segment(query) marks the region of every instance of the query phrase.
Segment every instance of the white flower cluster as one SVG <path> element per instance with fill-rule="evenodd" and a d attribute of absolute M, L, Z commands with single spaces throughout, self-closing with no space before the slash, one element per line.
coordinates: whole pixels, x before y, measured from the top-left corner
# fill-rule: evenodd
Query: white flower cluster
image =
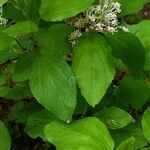
<path fill-rule="evenodd" d="M 112 32 L 112 33 L 117 31 L 118 23 L 117 14 L 121 12 L 121 4 L 120 4 L 117 2 L 113 2 L 110 0 L 106 1 L 106 0 L 102 3 L 102 1 L 99 5 L 95 5 L 91 7 L 86 11 L 86 15 L 87 19 L 91 25 L 90 28 L 94 29 L 99 32 Z"/>
<path fill-rule="evenodd" d="M 69 38 L 73 46 L 75 44 L 75 40 L 83 35 L 82 34 L 80 31 L 81 30 L 76 30 L 70 34 Z"/>
<path fill-rule="evenodd" d="M 0 25 L 5 25 L 7 22 L 7 20 L 2 17 L 3 13 L 3 6 L 4 5 L 0 4 Z"/>
<path fill-rule="evenodd" d="M 72 44 L 76 43 L 75 42 L 74 40 L 83 35 L 81 34 L 83 33 L 92 31 L 96 32 L 105 33 L 109 32 L 113 33 L 118 31 L 118 28 L 121 28 L 123 31 L 128 32 L 128 29 L 123 26 L 120 26 L 119 23 L 117 15 L 121 12 L 121 4 L 117 2 L 113 2 L 112 0 L 99 0 L 99 3 L 96 5 L 91 6 L 90 8 L 80 15 L 68 21 L 69 23 L 69 24 L 73 25 L 78 28 L 78 29 L 71 34 L 70 39 L 70 40 L 74 42 Z M 85 29 L 84 30 L 84 31 L 81 30 Z"/>

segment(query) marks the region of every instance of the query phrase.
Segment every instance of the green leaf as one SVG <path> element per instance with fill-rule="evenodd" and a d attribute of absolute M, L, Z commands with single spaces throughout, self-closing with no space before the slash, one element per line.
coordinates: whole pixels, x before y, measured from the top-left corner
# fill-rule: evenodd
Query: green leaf
<path fill-rule="evenodd" d="M 44 129 L 45 125 L 46 125 L 53 121 L 54 120 L 54 116 L 49 112 L 46 110 L 41 110 L 41 111 L 33 113 L 27 120 L 25 128 L 25 132 L 30 136 L 35 139 L 35 138 L 39 137 L 45 140 Z"/>
<path fill-rule="evenodd" d="M 9 0 L 0 0 L 0 4 L 2 5 L 8 1 Z"/>
<path fill-rule="evenodd" d="M 4 33 L 8 34 L 8 35 L 13 37 L 22 36 L 33 32 L 37 32 L 38 30 L 38 26 L 32 22 L 30 21 L 21 21 L 23 22 L 19 22 L 15 24 L 4 30 Z"/>
<path fill-rule="evenodd" d="M 112 52 L 113 56 L 118 58 L 121 59 L 126 66 L 133 71 L 142 70 L 144 66 L 145 60 L 145 50 L 139 39 L 134 35 L 130 33 L 120 31 L 112 35 L 113 34 L 109 34 L 107 37 L 108 40 L 112 47 Z"/>
<path fill-rule="evenodd" d="M 120 14 L 121 16 L 125 16 L 125 15 L 133 13 L 138 11 L 143 8 L 143 7 L 146 3 L 150 2 L 149 0 L 132 0 L 134 1 L 130 0 L 115 0 L 118 2 L 122 5 L 121 11 L 122 10 Z"/>
<path fill-rule="evenodd" d="M 0 87 L 0 97 L 7 98 L 5 99 L 18 100 L 22 100 L 23 98 L 27 98 L 32 97 L 32 95 L 30 91 L 29 87 L 27 83 L 21 82 L 23 83 L 17 83 L 17 85 L 16 85 L 12 88 L 10 88 L 6 86 L 4 86 Z"/>
<path fill-rule="evenodd" d="M 28 118 L 33 114 L 37 112 L 38 112 L 44 108 L 36 102 L 35 101 L 31 102 L 30 103 L 21 101 L 17 101 L 11 108 L 8 116 L 9 121 L 13 122 L 25 124 L 26 123 Z"/>
<path fill-rule="evenodd" d="M 11 140 L 9 134 L 9 133 L 6 127 L 2 121 L 0 121 L 0 150 L 10 150 L 11 148 Z"/>
<path fill-rule="evenodd" d="M 39 13 L 39 9 L 41 4 L 41 0 L 16 0 L 14 1 L 9 1 L 4 7 L 4 12 L 3 17 L 6 18 L 14 20 L 18 22 L 19 21 L 30 20 L 34 22 L 38 22 L 40 17 Z"/>
<path fill-rule="evenodd" d="M 80 90 L 81 89 L 77 88 L 77 103 L 74 113 L 75 116 L 82 115 L 80 114 L 85 114 L 85 113 L 89 107 L 89 105 L 81 94 Z"/>
<path fill-rule="evenodd" d="M 150 71 L 150 50 L 149 50 L 146 55 L 146 59 L 144 67 L 145 72 L 146 71 Z"/>
<path fill-rule="evenodd" d="M 116 146 L 117 146 L 122 142 L 130 138 L 130 137 L 134 137 L 136 140 L 135 146 L 136 148 L 134 149 L 139 149 L 145 147 L 147 144 L 147 142 L 143 134 L 143 132 L 141 126 L 141 122 L 135 122 L 137 123 L 133 123 L 129 125 L 128 126 L 123 128 L 119 130 L 111 130 L 111 134 L 113 139 L 114 139 Z"/>
<path fill-rule="evenodd" d="M 144 69 L 147 71 L 150 71 L 150 44 L 149 40 L 150 42 L 150 38 L 149 34 L 150 36 L 150 32 L 149 28 L 150 26 L 150 22 L 149 20 L 145 20 L 135 25 L 133 25 L 129 26 L 129 30 L 139 38 L 146 50 L 146 57 Z"/>
<path fill-rule="evenodd" d="M 41 5 L 41 0 L 16 0 L 17 6 L 18 6 L 20 10 L 22 10 L 23 13 L 26 18 L 26 19 L 31 20 L 37 22 L 40 17 L 39 10 L 39 9 Z"/>
<path fill-rule="evenodd" d="M 124 78 L 121 82 L 119 86 L 119 88 L 117 92 L 117 99 L 121 101 L 125 104 L 127 105 L 129 104 L 133 106 L 135 108 L 139 108 L 143 106 L 146 102 L 148 102 L 150 95 L 150 91 L 148 90 L 150 90 L 147 83 L 143 80 L 135 79 L 132 77 L 126 77 L 128 78 Z"/>
<path fill-rule="evenodd" d="M 49 58 L 53 58 L 62 57 L 70 50 L 70 45 L 68 40 L 67 39 L 70 32 L 71 34 L 72 29 L 73 28 L 65 24 L 60 23 L 62 24 L 56 24 L 52 25 L 49 29 L 38 33 L 37 36 L 38 45 L 42 48 L 43 55 Z"/>
<path fill-rule="evenodd" d="M 40 13 L 43 18 L 44 19 L 48 21 L 60 21 L 67 18 L 72 17 L 87 9 L 89 7 L 90 7 L 95 0 L 83 0 L 82 2 L 79 0 L 54 0 L 56 1 L 50 0 L 42 0 L 42 4 L 40 9 Z"/>
<path fill-rule="evenodd" d="M 143 130 L 145 138 L 150 142 L 150 128 L 149 130 L 150 126 L 150 107 L 149 109 L 145 111 L 143 116 L 142 123 Z"/>
<path fill-rule="evenodd" d="M 150 37 L 149 38 L 150 30 L 149 32 L 150 21 L 148 20 L 144 20 L 139 23 L 138 24 L 129 26 L 129 30 L 138 37 L 144 46 L 147 50 L 150 50 L 150 45 L 149 41 Z"/>
<path fill-rule="evenodd" d="M 44 107 L 50 111 L 57 117 L 62 120 L 66 121 L 71 118 L 72 115 L 74 111 L 76 104 L 76 87 L 74 75 L 68 65 L 62 60 L 52 59 L 52 60 L 41 57 L 41 58 L 36 59 L 36 60 L 33 64 L 33 72 L 31 76 L 30 86 L 33 94 L 39 103 L 41 103 Z"/>
<path fill-rule="evenodd" d="M 20 51 L 14 48 L 15 49 L 12 48 L 11 50 L 7 49 L 7 50 L 0 51 L 0 64 L 2 64 L 7 61 L 13 59 L 17 57 L 20 52 Z"/>
<path fill-rule="evenodd" d="M 99 103 L 102 98 L 106 92 L 107 89 L 111 83 L 112 80 L 114 76 L 115 72 L 114 66 L 113 66 L 111 61 L 111 57 L 109 53 L 111 49 L 104 37 L 100 35 L 96 34 L 88 34 L 79 40 L 74 48 L 73 59 L 73 69 L 75 73 L 76 79 L 79 86 L 82 94 L 90 105 L 94 106 Z"/>
<path fill-rule="evenodd" d="M 45 135 L 49 142 L 50 142 L 55 145 L 58 150 L 78 150 L 76 149 L 83 150 L 113 150 L 114 146 L 114 143 L 110 135 L 108 130 L 105 125 L 96 118 L 92 117 L 94 118 L 87 118 L 79 120 L 71 124 L 66 124 L 55 121 L 45 126 Z M 67 140 L 67 144 L 66 142 Z"/>
<path fill-rule="evenodd" d="M 133 120 L 132 116 L 123 110 L 119 109 L 121 108 L 113 107 L 107 107 L 109 108 L 105 108 L 99 112 L 96 116 L 98 118 L 107 125 L 108 128 L 113 129 L 117 129 L 122 128 L 126 126 L 132 122 Z"/>
<path fill-rule="evenodd" d="M 21 54 L 20 54 L 17 61 L 14 74 L 13 77 L 15 81 L 24 81 L 29 79 L 31 74 L 31 70 L 32 64 L 35 58 L 35 56 L 33 52 L 25 52 Z"/>
<path fill-rule="evenodd" d="M 116 150 L 135 150 L 135 138 L 133 137 L 130 138 L 124 141 L 118 146 Z"/>
<path fill-rule="evenodd" d="M 26 20 L 26 19 L 21 9 L 17 8 L 14 6 L 13 5 L 13 4 L 9 2 L 10 3 L 6 3 L 3 7 L 3 18 L 15 20 L 13 21 L 22 21 Z"/>
<path fill-rule="evenodd" d="M 9 37 L 5 34 L 4 33 L 0 33 L 0 51 L 4 50 L 6 48 L 10 47 L 11 45 L 14 41 L 13 39 Z"/>
<path fill-rule="evenodd" d="M 5 84 L 7 79 L 7 76 L 4 70 L 0 68 L 0 86 Z"/>
<path fill-rule="evenodd" d="M 0 64 L 2 64 L 9 60 L 16 58 L 20 52 L 21 51 L 19 46 L 17 42 L 14 40 L 7 46 L 6 47 L 6 48 L 1 51 L 0 52 Z"/>
<path fill-rule="evenodd" d="M 140 149 L 141 150 L 150 150 L 150 147 L 148 147 Z"/>

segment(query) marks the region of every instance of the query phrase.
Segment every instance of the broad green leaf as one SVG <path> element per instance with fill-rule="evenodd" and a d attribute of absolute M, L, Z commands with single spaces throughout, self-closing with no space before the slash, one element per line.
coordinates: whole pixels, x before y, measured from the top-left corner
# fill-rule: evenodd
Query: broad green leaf
<path fill-rule="evenodd" d="M 150 90 L 147 83 L 143 80 L 135 79 L 132 77 L 126 77 L 128 78 L 124 78 L 121 82 L 118 89 L 117 94 L 117 99 L 126 105 L 130 104 L 131 105 L 135 108 L 139 108 L 143 106 L 146 102 L 148 102 L 150 95 Z"/>
<path fill-rule="evenodd" d="M 112 47 L 112 52 L 113 56 L 118 58 L 121 59 L 126 66 L 133 71 L 142 70 L 144 66 L 145 60 L 145 50 L 139 39 L 134 35 L 130 33 L 122 32 L 121 31 L 111 35 L 113 34 L 109 34 L 107 37 L 108 40 Z"/>
<path fill-rule="evenodd" d="M 97 103 L 98 104 L 106 92 L 107 89 L 111 83 L 112 80 L 114 76 L 115 72 L 114 66 L 113 66 L 111 61 L 111 57 L 109 54 L 111 48 L 103 36 L 96 34 L 89 34 L 87 35 L 82 37 L 77 43 L 74 48 L 73 59 L 73 70 L 74 70 L 77 82 L 81 90 L 82 95 L 84 96 L 88 103 L 94 107 Z"/>
<path fill-rule="evenodd" d="M 132 122 L 133 120 L 132 116 L 123 110 L 119 109 L 121 108 L 113 107 L 107 107 L 109 108 L 105 108 L 99 112 L 96 116 L 98 118 L 107 125 L 108 128 L 113 129 L 117 129 L 122 128 L 126 126 Z"/>
<path fill-rule="evenodd" d="M 33 113 L 27 120 L 25 128 L 25 132 L 30 136 L 33 138 L 41 137 L 41 138 L 45 140 L 44 129 L 45 125 L 46 125 L 53 121 L 54 120 L 54 116 L 49 112 L 46 110 L 41 110 L 41 111 Z"/>
<path fill-rule="evenodd" d="M 49 142 L 50 142 L 56 146 L 57 150 L 113 150 L 114 148 L 114 143 L 110 135 L 108 130 L 105 125 L 96 118 L 93 117 L 89 118 L 82 119 L 70 124 L 66 124 L 59 122 L 55 121 L 45 126 L 45 135 Z"/>
<path fill-rule="evenodd" d="M 90 7 L 95 0 L 83 0 L 82 2 L 79 0 L 54 0 L 56 1 L 50 0 L 42 0 L 42 4 L 40 9 L 40 13 L 43 18 L 44 19 L 48 21 L 60 21 L 67 18 L 72 17 L 87 9 L 89 7 Z"/>
<path fill-rule="evenodd" d="M 9 133 L 6 127 L 2 121 L 0 121 L 0 150 L 10 150 L 11 148 L 11 141 Z"/>
<path fill-rule="evenodd" d="M 143 7 L 146 3 L 150 2 L 149 0 L 114 0 L 118 2 L 122 5 L 121 10 L 122 10 L 120 14 L 122 16 L 136 12 L 143 8 Z"/>
<path fill-rule="evenodd" d="M 116 150 L 135 150 L 135 138 L 133 137 L 130 138 L 124 141 L 118 146 Z"/>
<path fill-rule="evenodd" d="M 29 79 L 31 74 L 31 70 L 32 64 L 36 56 L 35 56 L 33 52 L 25 52 L 21 54 L 20 54 L 17 61 L 14 74 L 13 77 L 15 81 L 24 81 Z"/>
<path fill-rule="evenodd" d="M 145 111 L 143 116 L 142 123 L 143 130 L 145 138 L 150 142 L 150 107 L 149 109 Z"/>
<path fill-rule="evenodd" d="M 76 88 L 75 79 L 73 74 L 69 66 L 62 60 L 49 59 L 41 57 L 41 58 L 36 59 L 34 63 L 33 64 L 33 72 L 31 76 L 30 86 L 33 94 L 39 103 L 41 103 L 44 107 L 50 111 L 57 117 L 62 120 L 66 121 L 71 118 L 72 115 L 74 111 L 76 104 Z"/>
<path fill-rule="evenodd" d="M 150 44 L 149 40 L 150 42 L 150 38 L 149 34 L 150 36 L 150 32 L 149 28 L 150 26 L 150 22 L 149 20 L 145 20 L 135 25 L 133 25 L 129 26 L 129 28 L 130 32 L 131 32 L 137 36 L 140 40 L 144 46 L 146 50 L 146 58 L 144 68 L 146 71 L 150 71 Z"/>
<path fill-rule="evenodd" d="M 65 24 L 60 23 L 62 24 L 56 24 L 52 25 L 49 29 L 38 33 L 37 36 L 38 45 L 42 48 L 43 55 L 49 58 L 53 58 L 62 57 L 70 50 L 70 45 L 68 40 L 68 34 L 71 33 L 72 29 L 73 28 Z"/>
<path fill-rule="evenodd" d="M 116 147 L 117 145 L 118 147 L 120 143 L 124 141 L 125 141 L 131 137 L 134 137 L 136 140 L 135 146 L 136 148 L 134 149 L 139 149 L 145 147 L 147 144 L 147 142 L 143 134 L 143 132 L 141 126 L 141 122 L 135 122 L 137 123 L 133 123 L 129 125 L 128 126 L 118 130 L 111 130 L 111 134 L 113 139 L 114 139 Z"/>
<path fill-rule="evenodd" d="M 15 24 L 4 30 L 4 33 L 8 34 L 8 35 L 13 37 L 22 36 L 33 32 L 37 32 L 38 30 L 38 26 L 32 22 L 30 21 L 21 21 L 23 22 L 19 22 Z"/>

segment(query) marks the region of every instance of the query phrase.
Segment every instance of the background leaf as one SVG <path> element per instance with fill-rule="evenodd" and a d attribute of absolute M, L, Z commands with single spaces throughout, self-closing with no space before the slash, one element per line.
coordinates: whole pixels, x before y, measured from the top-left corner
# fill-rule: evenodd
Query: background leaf
<path fill-rule="evenodd" d="M 14 41 L 14 39 L 13 39 L 8 36 L 6 36 L 8 35 L 1 32 L 0 35 L 0 51 L 4 50 L 6 48 L 10 47 L 11 45 Z"/>
<path fill-rule="evenodd" d="M 21 101 L 17 101 L 11 108 L 9 113 L 8 118 L 11 121 L 15 121 L 17 123 L 26 124 L 28 118 L 33 114 L 42 110 L 44 108 L 41 105 L 34 101 L 29 103 Z"/>
<path fill-rule="evenodd" d="M 149 109 L 145 111 L 143 116 L 142 123 L 143 130 L 145 138 L 150 142 L 150 129 L 149 131 L 150 123 L 150 107 Z"/>
<path fill-rule="evenodd" d="M 24 22 L 19 22 L 15 24 L 4 30 L 4 32 L 10 36 L 14 37 L 21 36 L 34 32 L 37 32 L 38 30 L 38 26 L 32 22 L 30 21 L 22 21 Z"/>
<path fill-rule="evenodd" d="M 120 109 L 116 107 L 107 107 L 109 108 L 105 108 L 98 113 L 97 114 L 96 116 L 103 122 L 107 125 L 108 128 L 113 129 L 117 129 L 122 128 L 126 126 L 132 122 L 133 120 L 132 116 L 123 110 Z"/>
<path fill-rule="evenodd" d="M 129 28 L 130 32 L 131 32 L 137 36 L 140 40 L 144 46 L 145 47 L 145 51 L 146 57 L 144 68 L 146 71 L 150 71 L 150 41 L 149 43 L 150 39 L 150 35 L 149 37 L 150 33 L 149 27 L 150 25 L 150 21 L 148 20 L 144 20 L 139 23 L 138 24 L 129 26 Z"/>
<path fill-rule="evenodd" d="M 11 141 L 9 133 L 6 127 L 2 121 L 0 121 L 0 150 L 10 150 L 11 146 Z"/>
<path fill-rule="evenodd" d="M 33 113 L 27 120 L 25 128 L 25 133 L 26 131 L 28 135 L 35 139 L 35 138 L 40 137 L 44 140 L 45 140 L 44 129 L 45 125 L 49 124 L 49 123 L 55 119 L 53 115 L 49 112 L 46 110 L 41 110 L 41 111 Z"/>
<path fill-rule="evenodd" d="M 9 0 L 0 0 L 0 4 L 3 4 L 7 2 Z"/>
<path fill-rule="evenodd" d="M 41 0 L 16 0 L 14 1 L 10 1 L 4 6 L 4 10 L 3 17 L 9 19 L 11 19 L 17 21 L 22 21 L 29 20 L 34 22 L 38 22 L 40 17 L 39 13 L 39 9 L 41 5 Z"/>
<path fill-rule="evenodd" d="M 25 81 L 29 79 L 31 74 L 31 70 L 32 64 L 33 63 L 36 56 L 34 53 L 35 52 L 24 52 L 22 53 L 18 56 L 17 64 L 16 62 L 16 64 L 14 73 L 13 77 L 15 81 Z"/>
<path fill-rule="evenodd" d="M 72 30 L 73 32 L 73 28 L 65 24 L 61 23 L 62 24 L 55 24 L 51 26 L 48 30 L 43 30 L 37 34 L 37 38 L 38 44 L 42 50 L 42 52 L 45 57 L 52 58 L 64 57 L 65 54 L 71 49 L 70 46 L 69 41 L 67 40 L 69 33 L 71 33 Z"/>
<path fill-rule="evenodd" d="M 134 35 L 133 34 L 120 31 L 112 35 L 110 33 L 107 37 L 108 40 L 112 47 L 112 53 L 114 57 L 121 59 L 126 66 L 133 71 L 142 70 L 144 66 L 145 60 L 145 50 L 139 39 Z"/>
<path fill-rule="evenodd" d="M 120 14 L 122 16 L 136 12 L 143 8 L 143 7 L 146 3 L 150 2 L 149 0 L 132 0 L 134 1 L 128 0 L 115 0 L 118 2 L 122 4 L 122 6 L 121 10 L 122 10 Z"/>
<path fill-rule="evenodd" d="M 121 142 L 125 141 L 131 137 L 134 137 L 136 140 L 135 145 L 135 149 L 140 149 L 146 146 L 147 144 L 147 142 L 143 134 L 142 128 L 141 126 L 141 122 L 138 121 L 138 122 L 130 124 L 128 126 L 118 130 L 111 130 L 111 134 L 115 142 L 115 145 L 118 146 Z"/>
<path fill-rule="evenodd" d="M 118 146 L 116 150 L 135 150 L 135 138 L 133 137 L 130 138 L 124 141 Z"/>
<path fill-rule="evenodd" d="M 131 106 L 135 108 L 139 108 L 143 106 L 147 101 L 148 103 L 148 101 L 150 97 L 150 92 L 147 82 L 143 80 L 135 79 L 132 77 L 127 77 L 123 79 L 120 84 L 117 92 L 117 100 L 120 101 L 121 101 L 122 106 L 126 105 L 127 107 L 130 103 Z"/>

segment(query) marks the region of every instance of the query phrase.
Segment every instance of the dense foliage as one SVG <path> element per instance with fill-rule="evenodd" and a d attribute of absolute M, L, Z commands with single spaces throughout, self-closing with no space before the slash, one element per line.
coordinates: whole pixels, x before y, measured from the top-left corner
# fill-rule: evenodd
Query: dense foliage
<path fill-rule="evenodd" d="M 0 0 L 0 98 L 0 150 L 8 150 L 12 149 L 17 150 L 37 149 L 44 150 L 114 150 L 148 150 L 150 145 L 150 110 L 149 106 L 150 100 L 150 20 L 145 20 L 138 13 L 150 0 L 56 0 Z M 39 147 L 32 144 L 26 148 L 26 144 L 30 140 L 38 142 Z M 20 146 L 18 140 L 23 141 Z"/>

